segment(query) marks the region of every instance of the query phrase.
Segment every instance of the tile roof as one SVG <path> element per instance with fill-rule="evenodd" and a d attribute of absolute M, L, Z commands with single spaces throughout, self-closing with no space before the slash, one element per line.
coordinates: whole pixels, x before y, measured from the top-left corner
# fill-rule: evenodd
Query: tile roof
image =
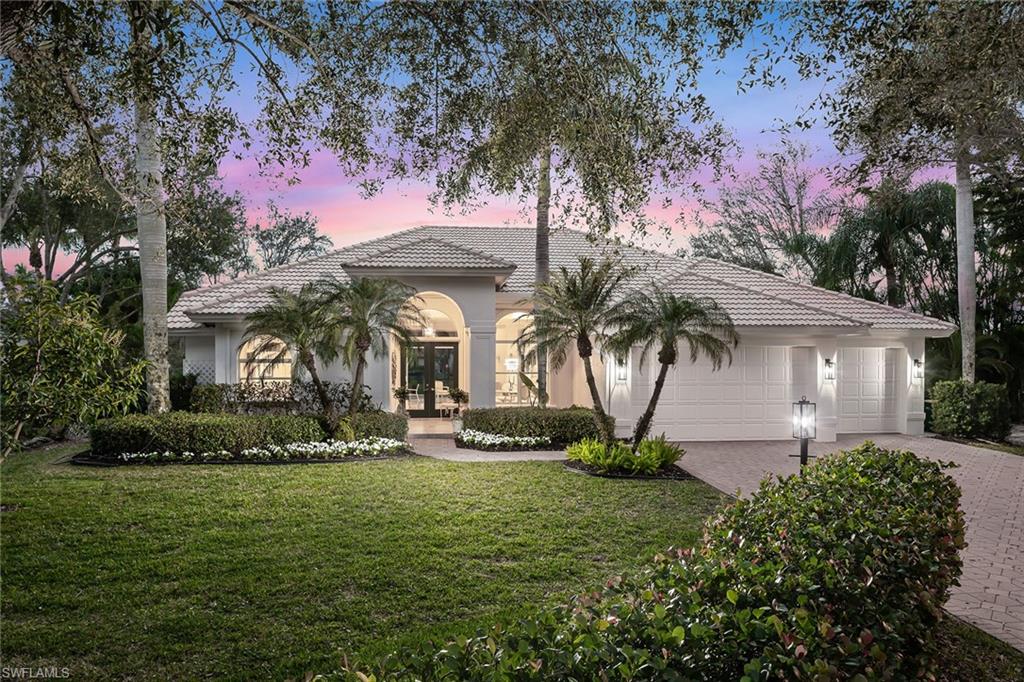
<path fill-rule="evenodd" d="M 457 269 L 515 270 L 516 264 L 501 258 L 432 237 L 422 239 L 388 248 L 366 256 L 356 258 L 347 263 L 347 267 L 372 268 L 410 268 Z"/>
<path fill-rule="evenodd" d="M 628 245 L 593 239 L 583 232 L 556 229 L 550 237 L 550 268 L 575 268 L 581 255 L 599 258 L 608 255 L 620 258 L 624 265 L 635 268 L 634 287 L 658 286 L 674 292 L 713 297 L 727 309 L 738 326 L 805 326 L 935 331 L 946 332 L 956 328 L 949 323 L 707 258 L 689 260 Z M 185 293 L 168 314 L 168 325 L 173 331 L 202 327 L 190 315 L 240 315 L 258 310 L 269 302 L 269 290 L 275 286 L 295 291 L 305 283 L 327 275 L 346 280 L 345 267 L 428 267 L 456 269 L 497 269 L 512 270 L 500 290 L 524 295 L 532 291 L 534 276 L 534 231 L 532 227 L 421 226 L 347 247 L 321 256 Z"/>

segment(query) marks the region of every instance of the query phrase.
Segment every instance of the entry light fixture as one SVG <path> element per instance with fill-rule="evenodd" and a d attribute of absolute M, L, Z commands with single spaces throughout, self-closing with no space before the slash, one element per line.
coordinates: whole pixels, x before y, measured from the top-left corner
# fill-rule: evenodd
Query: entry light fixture
<path fill-rule="evenodd" d="M 426 326 L 424 329 L 424 336 L 431 337 L 435 336 L 436 333 L 434 328 L 431 326 Z"/>
<path fill-rule="evenodd" d="M 801 470 L 806 466 L 808 459 L 808 440 L 816 438 L 816 404 L 807 400 L 803 395 L 799 401 L 793 403 L 793 438 L 800 439 L 800 462 Z"/>
<path fill-rule="evenodd" d="M 824 361 L 824 377 L 826 381 L 835 381 L 835 362 L 830 358 L 826 358 Z"/>
<path fill-rule="evenodd" d="M 506 371 L 513 372 L 518 371 L 519 367 L 519 359 L 510 356 L 505 359 L 505 365 Z"/>
<path fill-rule="evenodd" d="M 913 360 L 913 379 L 924 379 L 924 367 L 923 363 L 921 359 L 918 358 Z"/>
<path fill-rule="evenodd" d="M 627 360 L 625 356 L 620 355 L 615 357 L 616 375 L 615 373 L 616 383 L 625 383 L 627 380 Z"/>

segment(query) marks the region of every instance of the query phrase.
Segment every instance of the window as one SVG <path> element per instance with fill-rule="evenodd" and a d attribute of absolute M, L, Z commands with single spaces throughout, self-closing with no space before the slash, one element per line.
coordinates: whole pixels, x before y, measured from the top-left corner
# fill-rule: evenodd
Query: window
<path fill-rule="evenodd" d="M 244 343 L 239 351 L 239 382 L 255 383 L 283 382 L 292 380 L 292 353 L 284 342 L 274 337 L 260 336 L 251 339 Z"/>
<path fill-rule="evenodd" d="M 537 385 L 537 373 L 535 363 L 528 363 L 524 353 L 520 353 L 517 341 L 520 335 L 532 321 L 532 315 L 520 312 L 506 315 L 497 322 L 496 331 L 495 399 L 498 406 L 516 406 L 536 404 L 536 392 L 530 388 Z"/>

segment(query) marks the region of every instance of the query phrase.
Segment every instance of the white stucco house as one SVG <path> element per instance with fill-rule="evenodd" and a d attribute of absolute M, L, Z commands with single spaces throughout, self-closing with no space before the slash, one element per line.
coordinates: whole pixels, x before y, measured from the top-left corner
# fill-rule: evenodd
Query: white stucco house
<path fill-rule="evenodd" d="M 817 404 L 818 440 L 831 441 L 840 433 L 922 433 L 924 420 L 923 368 L 926 337 L 948 337 L 956 328 L 949 323 L 710 259 L 685 259 L 629 246 L 591 242 L 584 233 L 564 229 L 550 235 L 551 267 L 576 267 L 579 256 L 617 255 L 628 265 L 638 267 L 635 285 L 713 297 L 730 312 L 742 339 L 731 364 L 715 372 L 705 360 L 692 365 L 685 353 L 669 376 L 651 430 L 677 440 L 757 440 L 791 438 L 791 403 L 804 396 Z M 266 304 L 271 287 L 295 288 L 321 277 L 393 277 L 414 287 L 427 325 L 414 331 L 418 343 L 406 353 L 395 344 L 388 357 L 371 359 L 365 378 L 375 400 L 393 409 L 392 388 L 404 383 L 415 392 L 409 403 L 412 416 L 436 416 L 446 405 L 446 387 L 457 386 L 469 391 L 471 407 L 527 404 L 531 398 L 520 373 L 531 369 L 523 366 L 514 342 L 528 319 L 534 272 L 534 233 L 532 228 L 423 226 L 347 247 L 325 255 L 186 293 L 168 314 L 170 335 L 184 339 L 184 371 L 197 373 L 203 382 L 233 383 L 250 379 L 252 346 L 243 343 L 246 315 Z M 658 366 L 653 358 L 641 367 L 637 352 L 619 362 L 603 356 L 595 363 L 604 403 L 625 433 L 645 407 Z M 553 406 L 591 403 L 578 357 L 548 376 L 549 395 Z M 347 380 L 348 372 L 337 362 L 322 368 L 326 380 Z M 286 364 L 267 368 L 264 376 L 289 377 L 292 369 Z"/>

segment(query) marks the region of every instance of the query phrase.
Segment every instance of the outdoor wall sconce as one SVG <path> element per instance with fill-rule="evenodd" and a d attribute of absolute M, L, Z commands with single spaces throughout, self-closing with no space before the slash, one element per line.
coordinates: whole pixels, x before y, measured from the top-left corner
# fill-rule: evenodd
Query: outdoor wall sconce
<path fill-rule="evenodd" d="M 835 362 L 830 358 L 826 358 L 824 361 L 824 379 L 827 381 L 835 381 Z"/>
<path fill-rule="evenodd" d="M 923 363 L 921 359 L 914 359 L 913 362 L 913 375 L 912 375 L 914 379 L 924 379 L 924 367 Z"/>
<path fill-rule="evenodd" d="M 800 465 L 802 470 L 808 461 L 808 440 L 816 438 L 816 404 L 807 400 L 803 395 L 799 401 L 793 403 L 793 438 L 800 439 Z"/>
<path fill-rule="evenodd" d="M 625 383 L 627 380 L 627 359 L 623 356 L 617 356 L 615 360 L 616 371 L 615 375 L 616 383 Z"/>

